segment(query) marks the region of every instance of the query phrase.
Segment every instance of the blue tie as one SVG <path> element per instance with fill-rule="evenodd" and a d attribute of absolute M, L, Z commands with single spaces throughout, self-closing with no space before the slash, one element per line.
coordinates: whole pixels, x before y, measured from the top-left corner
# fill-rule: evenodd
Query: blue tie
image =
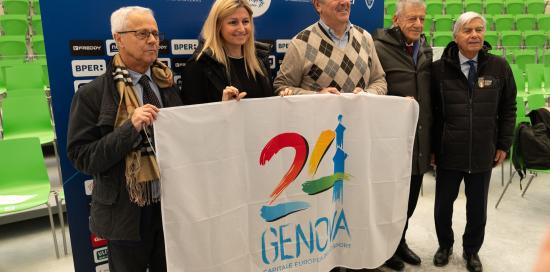
<path fill-rule="evenodd" d="M 475 86 L 477 78 L 476 73 L 476 69 L 475 65 L 476 61 L 472 60 L 468 60 L 467 62 L 469 65 L 468 81 L 470 89 L 471 90 L 473 90 Z"/>

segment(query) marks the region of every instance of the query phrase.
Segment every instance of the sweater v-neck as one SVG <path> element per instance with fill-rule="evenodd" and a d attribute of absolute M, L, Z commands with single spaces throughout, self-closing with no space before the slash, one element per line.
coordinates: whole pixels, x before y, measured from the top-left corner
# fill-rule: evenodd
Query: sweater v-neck
<path fill-rule="evenodd" d="M 324 32 L 319 25 L 320 24 L 316 24 L 313 29 L 312 33 L 313 32 L 321 38 L 321 40 L 327 40 L 323 38 L 323 36 L 327 38 L 330 45 L 333 46 L 333 50 L 335 49 L 339 50 L 342 54 L 346 55 L 346 51 L 347 53 L 350 46 L 351 47 L 354 36 L 354 32 L 355 30 L 354 26 L 351 27 L 349 31 L 348 44 L 347 42 L 346 47 L 342 48 L 341 48 L 335 44 L 333 40 L 325 33 Z"/>

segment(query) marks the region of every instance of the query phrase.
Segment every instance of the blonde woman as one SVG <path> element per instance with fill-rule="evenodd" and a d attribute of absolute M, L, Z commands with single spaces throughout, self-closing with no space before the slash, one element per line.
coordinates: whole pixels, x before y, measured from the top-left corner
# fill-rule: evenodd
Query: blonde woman
<path fill-rule="evenodd" d="M 182 89 L 185 104 L 195 104 L 231 100 L 235 99 L 264 97 L 273 95 L 273 91 L 269 71 L 269 64 L 268 60 L 270 45 L 254 41 L 254 27 L 251 8 L 247 0 L 216 0 L 212 7 L 202 29 L 202 38 L 199 46 L 185 67 L 182 78 Z"/>

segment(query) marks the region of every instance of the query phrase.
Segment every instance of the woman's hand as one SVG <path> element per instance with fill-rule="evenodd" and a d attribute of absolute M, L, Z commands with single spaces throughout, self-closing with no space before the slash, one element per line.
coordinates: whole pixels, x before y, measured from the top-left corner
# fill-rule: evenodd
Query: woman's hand
<path fill-rule="evenodd" d="M 232 86 L 228 86 L 223 90 L 222 97 L 222 101 L 226 101 L 235 100 L 239 101 L 240 99 L 245 97 L 247 93 L 245 92 L 238 92 L 240 91 L 236 88 Z"/>

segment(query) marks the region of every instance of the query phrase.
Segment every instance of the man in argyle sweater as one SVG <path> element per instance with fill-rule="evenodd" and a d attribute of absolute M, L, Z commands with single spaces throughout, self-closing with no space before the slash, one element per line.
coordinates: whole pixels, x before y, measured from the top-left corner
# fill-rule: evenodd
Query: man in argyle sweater
<path fill-rule="evenodd" d="M 351 5 L 349 0 L 313 0 L 313 5 L 320 16 L 320 20 L 299 33 L 293 38 L 274 82 L 275 94 L 284 95 L 323 93 L 330 93 L 339 94 L 340 92 L 357 93 L 365 92 L 382 95 L 387 93 L 387 86 L 384 72 L 377 55 L 371 35 L 365 30 L 350 23 L 349 18 Z"/>

